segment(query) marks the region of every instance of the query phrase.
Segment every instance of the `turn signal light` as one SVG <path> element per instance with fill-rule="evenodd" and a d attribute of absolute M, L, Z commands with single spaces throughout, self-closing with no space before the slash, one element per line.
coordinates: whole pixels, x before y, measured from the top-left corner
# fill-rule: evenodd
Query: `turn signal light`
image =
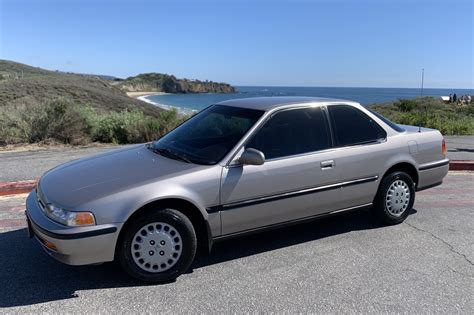
<path fill-rule="evenodd" d="M 94 225 L 95 223 L 94 216 L 91 214 L 93 213 L 85 212 L 80 212 L 75 214 L 75 224 L 76 226 L 87 225 Z"/>
<path fill-rule="evenodd" d="M 445 144 L 445 140 L 443 137 L 442 144 L 442 153 L 445 157 L 447 153 L 446 142 Z"/>
<path fill-rule="evenodd" d="M 43 244 L 49 249 L 55 251 L 57 251 L 57 248 L 55 244 L 46 240 L 43 240 Z"/>

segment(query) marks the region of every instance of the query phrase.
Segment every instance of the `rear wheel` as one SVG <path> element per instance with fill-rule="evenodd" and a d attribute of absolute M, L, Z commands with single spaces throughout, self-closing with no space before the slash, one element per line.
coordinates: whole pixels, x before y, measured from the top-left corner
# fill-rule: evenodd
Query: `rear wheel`
<path fill-rule="evenodd" d="M 142 281 L 158 283 L 171 281 L 187 270 L 193 261 L 196 252 L 197 242 L 195 231 L 191 222 L 186 216 L 177 210 L 169 209 L 161 209 L 145 215 L 132 222 L 126 231 L 119 248 L 118 257 L 122 267 L 127 273 L 133 277 Z"/>
<path fill-rule="evenodd" d="M 388 175 L 383 178 L 374 201 L 373 213 L 386 224 L 397 224 L 403 222 L 409 214 L 413 206 L 415 198 L 415 193 L 414 184 L 412 179 L 406 172 L 397 171 Z"/>

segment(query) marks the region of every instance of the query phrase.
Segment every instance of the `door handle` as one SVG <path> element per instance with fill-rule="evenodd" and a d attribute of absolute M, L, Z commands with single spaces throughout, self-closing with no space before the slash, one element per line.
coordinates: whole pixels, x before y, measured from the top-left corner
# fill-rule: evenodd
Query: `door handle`
<path fill-rule="evenodd" d="M 327 161 L 322 161 L 320 164 L 322 170 L 331 169 L 333 169 L 335 166 L 335 164 L 334 160 L 329 160 Z"/>

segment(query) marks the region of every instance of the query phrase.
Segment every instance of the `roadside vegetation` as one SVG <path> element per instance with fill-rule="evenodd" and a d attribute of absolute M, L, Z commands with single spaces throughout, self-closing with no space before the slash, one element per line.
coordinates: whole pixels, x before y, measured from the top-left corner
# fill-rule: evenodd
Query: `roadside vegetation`
<path fill-rule="evenodd" d="M 58 98 L 37 104 L 17 104 L 0 107 L 0 145 L 31 143 L 62 143 L 74 145 L 82 145 L 94 142 L 126 144 L 124 143 L 140 143 L 155 140 L 172 129 L 187 118 L 179 115 L 176 110 L 162 111 L 156 116 L 147 115 L 140 110 L 100 111 L 91 106 L 74 104 L 70 99 Z"/>
<path fill-rule="evenodd" d="M 432 128 L 440 130 L 443 135 L 474 135 L 474 103 L 461 106 L 453 103 L 445 104 L 439 99 L 431 97 L 421 97 L 414 99 L 402 99 L 393 102 L 382 104 L 374 104 L 369 107 L 396 123 L 401 124 L 412 125 Z"/>

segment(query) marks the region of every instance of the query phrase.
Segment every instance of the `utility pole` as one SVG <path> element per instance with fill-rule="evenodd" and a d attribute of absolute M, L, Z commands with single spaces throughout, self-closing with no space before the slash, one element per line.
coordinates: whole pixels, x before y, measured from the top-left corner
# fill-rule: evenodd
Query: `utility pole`
<path fill-rule="evenodd" d="M 422 73 L 421 88 L 421 96 L 423 96 L 424 80 L 424 68 L 422 68 Z"/>

